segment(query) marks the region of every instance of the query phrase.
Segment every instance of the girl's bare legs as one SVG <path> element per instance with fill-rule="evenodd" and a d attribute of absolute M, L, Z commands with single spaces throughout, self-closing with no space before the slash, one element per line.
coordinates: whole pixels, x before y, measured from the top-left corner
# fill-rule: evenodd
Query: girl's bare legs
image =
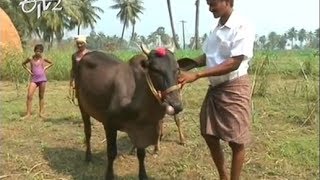
<path fill-rule="evenodd" d="M 39 86 L 39 117 L 44 118 L 45 118 L 43 112 L 44 114 L 44 95 L 46 86 L 46 82 L 42 82 Z"/>
<path fill-rule="evenodd" d="M 33 82 L 32 82 L 29 84 L 28 91 L 26 104 L 27 108 L 27 112 L 25 116 L 21 118 L 24 119 L 29 118 L 31 116 L 32 110 L 32 101 L 34 93 L 37 87 L 37 85 Z"/>

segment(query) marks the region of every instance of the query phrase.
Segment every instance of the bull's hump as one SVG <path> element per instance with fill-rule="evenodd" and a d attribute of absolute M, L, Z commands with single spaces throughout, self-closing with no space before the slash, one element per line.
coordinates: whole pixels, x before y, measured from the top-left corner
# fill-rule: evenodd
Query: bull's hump
<path fill-rule="evenodd" d="M 112 65 L 121 64 L 122 62 L 121 60 L 114 55 L 112 54 L 108 54 L 103 52 L 97 51 L 93 51 L 88 53 L 82 58 L 88 63 L 87 65 L 91 67 L 99 65 Z"/>

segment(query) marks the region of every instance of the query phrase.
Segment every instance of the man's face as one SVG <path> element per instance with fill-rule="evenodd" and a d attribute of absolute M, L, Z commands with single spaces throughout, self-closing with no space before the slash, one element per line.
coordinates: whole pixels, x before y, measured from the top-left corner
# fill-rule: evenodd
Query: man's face
<path fill-rule="evenodd" d="M 207 3 L 209 7 L 209 11 L 213 13 L 214 17 L 214 18 L 218 18 L 222 16 L 227 12 L 228 8 L 230 8 L 230 4 L 226 1 L 222 0 L 207 0 Z"/>
<path fill-rule="evenodd" d="M 85 48 L 85 43 L 81 41 L 77 41 L 76 44 L 78 49 L 81 50 Z"/>

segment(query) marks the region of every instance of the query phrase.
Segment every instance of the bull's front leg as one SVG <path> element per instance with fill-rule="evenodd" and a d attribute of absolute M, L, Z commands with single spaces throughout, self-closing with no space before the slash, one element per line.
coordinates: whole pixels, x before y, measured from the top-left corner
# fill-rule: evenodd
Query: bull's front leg
<path fill-rule="evenodd" d="M 147 174 L 145 169 L 144 158 L 145 160 L 145 155 L 146 153 L 144 148 L 137 148 L 137 155 L 139 162 L 139 180 L 146 180 L 148 179 Z"/>
<path fill-rule="evenodd" d="M 104 126 L 107 140 L 107 150 L 108 162 L 107 166 L 105 179 L 108 180 L 113 180 L 114 178 L 113 164 L 115 159 L 117 155 L 117 146 L 116 142 L 117 134 L 117 130 L 110 128 L 109 129 Z"/>

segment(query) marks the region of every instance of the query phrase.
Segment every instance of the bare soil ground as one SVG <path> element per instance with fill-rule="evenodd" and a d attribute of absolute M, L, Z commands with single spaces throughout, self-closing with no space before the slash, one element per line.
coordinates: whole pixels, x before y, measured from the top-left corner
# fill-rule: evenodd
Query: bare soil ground
<path fill-rule="evenodd" d="M 38 105 L 38 97 L 36 92 L 33 101 L 33 117 L 28 120 L 20 120 L 26 109 L 25 105 L 27 88 L 25 83 L 17 91 L 13 83 L 2 81 L 0 86 L 1 120 L 1 126 L 0 179 L 18 180 L 23 179 L 102 179 L 106 168 L 106 150 L 105 135 L 101 124 L 93 119 L 92 142 L 93 162 L 88 164 L 84 160 L 85 151 L 83 126 L 79 110 L 67 100 L 68 88 L 68 82 L 49 82 L 45 96 L 46 102 L 46 113 L 47 119 L 43 120 L 37 117 Z M 308 107 L 308 101 L 303 98 L 296 91 L 303 88 L 299 85 L 302 79 L 286 79 L 279 77 L 270 77 L 270 81 L 267 96 L 263 97 L 254 96 L 254 118 L 252 124 L 253 142 L 248 148 L 242 179 L 298 179 L 317 179 L 319 175 L 318 127 L 318 115 L 309 114 Z M 183 94 L 185 109 L 181 115 L 183 132 L 186 138 L 186 146 L 178 145 L 179 140 L 178 133 L 172 117 L 166 117 L 163 140 L 161 146 L 160 154 L 156 157 L 152 155 L 153 147 L 149 147 L 146 159 L 146 165 L 148 174 L 151 179 L 218 179 L 218 175 L 210 156 L 208 148 L 200 134 L 198 116 L 207 86 L 207 80 L 202 80 L 185 88 Z M 118 179 L 138 179 L 138 161 L 135 155 L 130 155 L 131 144 L 126 134 L 121 132 L 118 135 L 118 156 L 115 162 L 115 172 Z M 227 144 L 223 143 L 228 164 L 230 168 L 230 151 Z"/>

